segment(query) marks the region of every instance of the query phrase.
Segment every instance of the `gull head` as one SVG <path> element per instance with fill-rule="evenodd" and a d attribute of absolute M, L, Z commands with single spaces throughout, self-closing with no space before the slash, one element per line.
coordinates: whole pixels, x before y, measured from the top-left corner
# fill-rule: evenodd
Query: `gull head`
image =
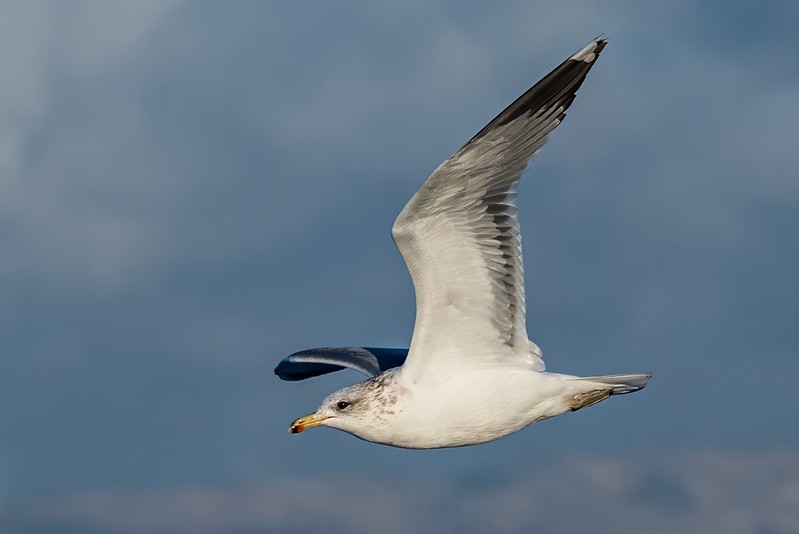
<path fill-rule="evenodd" d="M 369 440 L 389 418 L 394 415 L 398 389 L 394 374 L 395 368 L 367 380 L 340 390 L 327 397 L 315 412 L 295 420 L 289 428 L 289 433 L 296 434 L 315 426 L 326 426 L 344 431 L 361 438 Z"/>

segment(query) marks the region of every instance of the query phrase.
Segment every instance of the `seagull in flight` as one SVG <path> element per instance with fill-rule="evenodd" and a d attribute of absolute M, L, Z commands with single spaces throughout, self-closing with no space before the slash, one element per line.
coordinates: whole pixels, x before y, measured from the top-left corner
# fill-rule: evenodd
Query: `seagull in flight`
<path fill-rule="evenodd" d="M 546 371 L 540 348 L 526 335 L 525 300 L 520 230 L 517 217 L 516 186 L 531 160 L 547 141 L 550 133 L 562 122 L 582 83 L 608 42 L 599 37 L 575 53 L 518 98 L 443 163 L 431 175 L 405 206 L 393 225 L 392 235 L 411 274 L 418 308 L 410 348 L 330 347 L 301 351 L 284 358 L 274 371 L 283 380 L 299 380 L 347 368 L 359 370 L 371 378 L 328 395 L 315 412 L 295 420 L 288 431 L 295 434 L 316 426 L 336 428 L 370 442 L 405 448 L 426 449 L 475 445 L 501 438 L 536 422 L 597 404 L 611 396 L 630 393 L 644 388 L 652 374 L 644 373 L 582 377 Z"/>

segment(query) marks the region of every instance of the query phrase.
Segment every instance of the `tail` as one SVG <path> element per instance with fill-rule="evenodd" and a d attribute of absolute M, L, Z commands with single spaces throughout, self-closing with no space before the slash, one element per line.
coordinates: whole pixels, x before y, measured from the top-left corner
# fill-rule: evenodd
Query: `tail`
<path fill-rule="evenodd" d="M 573 411 L 596 404 L 608 398 L 612 395 L 620 395 L 634 392 L 644 388 L 651 377 L 651 373 L 643 373 L 639 374 L 625 374 L 575 378 L 575 380 L 586 383 L 587 390 L 572 397 L 567 400 L 568 407 Z"/>
<path fill-rule="evenodd" d="M 588 377 L 582 377 L 577 380 L 594 383 L 600 386 L 604 386 L 610 389 L 610 395 L 620 395 L 634 392 L 644 388 L 647 384 L 652 375 L 651 373 L 640 373 L 636 374 L 623 374 Z"/>

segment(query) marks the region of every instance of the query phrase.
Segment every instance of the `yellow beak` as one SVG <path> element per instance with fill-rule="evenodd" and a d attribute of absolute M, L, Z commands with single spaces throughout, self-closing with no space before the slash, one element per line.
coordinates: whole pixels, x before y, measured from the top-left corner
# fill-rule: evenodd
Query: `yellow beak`
<path fill-rule="evenodd" d="M 291 425 L 288 432 L 292 434 L 300 433 L 309 428 L 319 426 L 331 416 L 315 417 L 315 414 L 309 414 L 309 415 L 296 419 Z"/>

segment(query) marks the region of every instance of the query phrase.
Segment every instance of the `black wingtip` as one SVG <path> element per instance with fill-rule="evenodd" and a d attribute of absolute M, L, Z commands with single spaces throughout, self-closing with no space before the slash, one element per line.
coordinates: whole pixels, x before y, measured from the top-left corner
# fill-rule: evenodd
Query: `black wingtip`
<path fill-rule="evenodd" d="M 567 61 L 572 60 L 582 61 L 588 63 L 593 63 L 607 44 L 608 40 L 605 36 L 600 36 L 587 44 L 582 48 L 569 57 Z"/>
<path fill-rule="evenodd" d="M 488 131 L 508 123 L 524 115 L 557 105 L 563 107 L 563 113 L 571 105 L 579 88 L 598 57 L 607 44 L 608 40 L 605 36 L 600 35 L 568 58 L 512 103 L 472 138 L 467 145 L 485 135 Z"/>
<path fill-rule="evenodd" d="M 608 43 L 608 38 L 604 36 L 602 36 L 596 40 L 595 41 L 597 44 L 597 48 L 595 52 L 596 55 L 598 56 Z"/>

